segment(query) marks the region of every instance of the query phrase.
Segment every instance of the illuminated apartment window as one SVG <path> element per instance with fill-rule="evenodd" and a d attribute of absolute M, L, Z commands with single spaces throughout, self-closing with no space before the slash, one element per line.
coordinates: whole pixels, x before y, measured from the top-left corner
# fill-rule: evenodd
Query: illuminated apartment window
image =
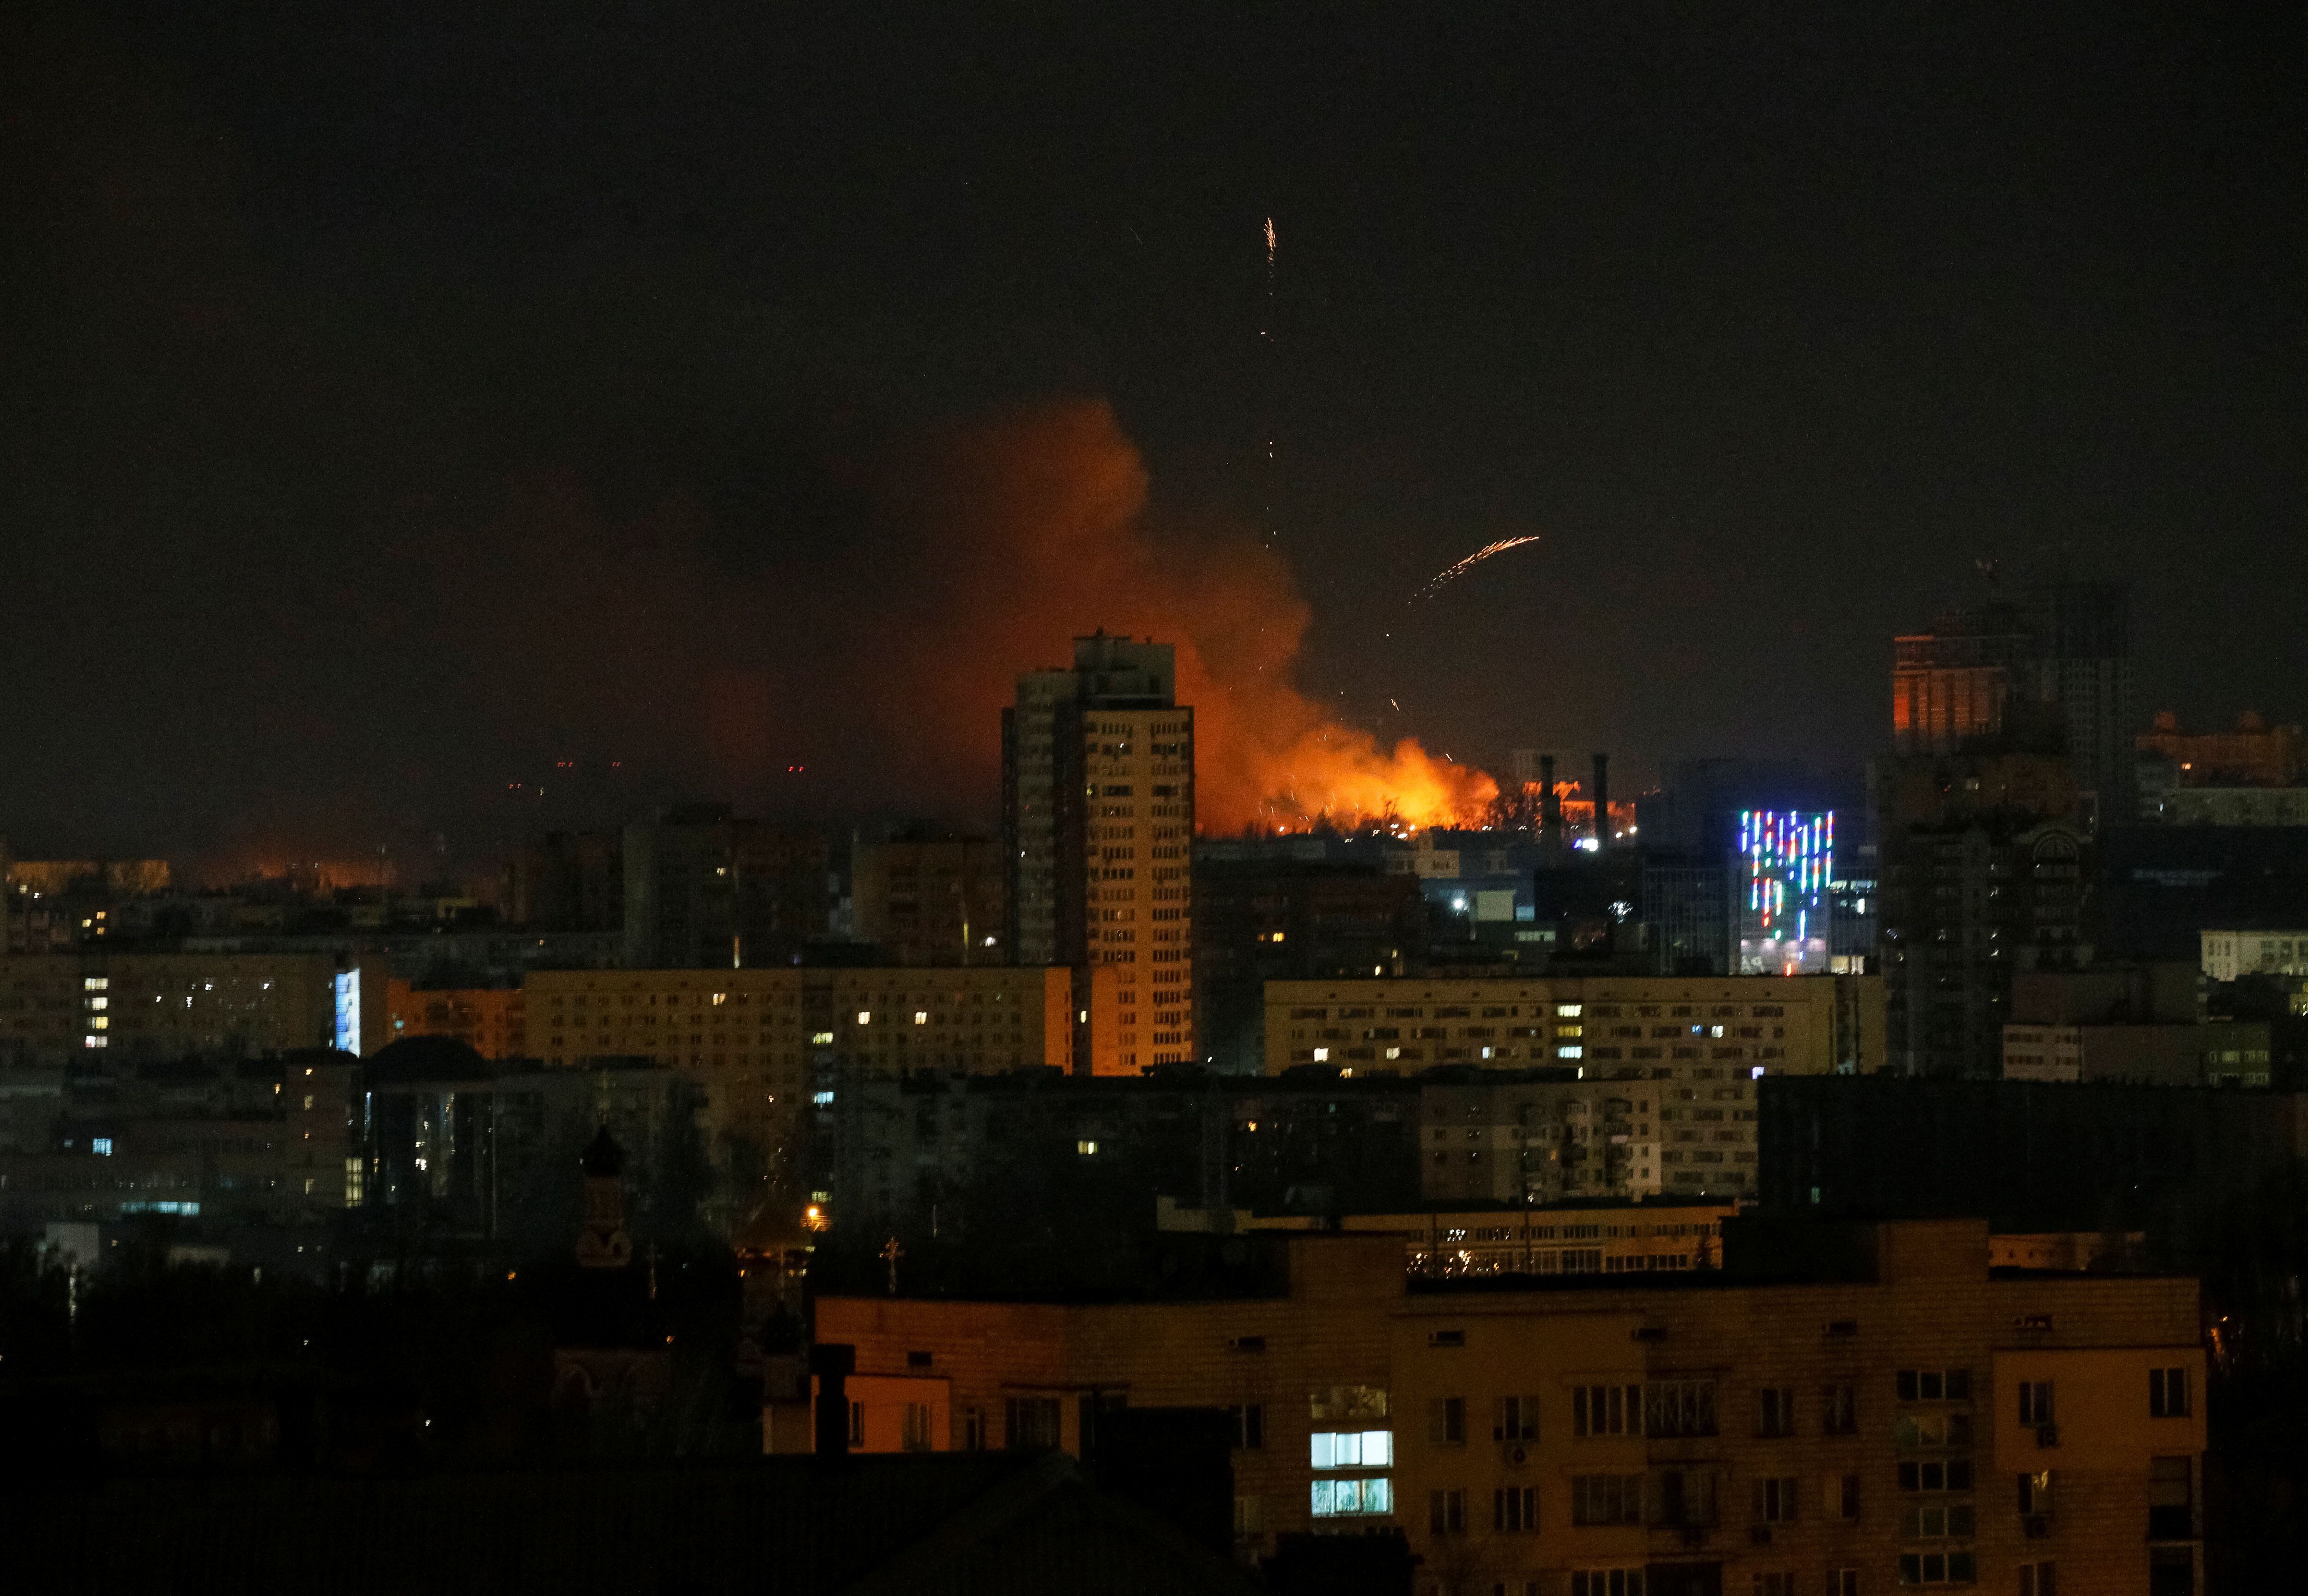
<path fill-rule="evenodd" d="M 926 1024 L 929 1017 L 926 1011 L 918 1010 L 914 1013 L 913 1022 L 917 1026 Z"/>
<path fill-rule="evenodd" d="M 1383 1477 L 1362 1479 L 1318 1479 L 1311 1486 L 1311 1513 L 1316 1519 L 1351 1516 L 1374 1516 L 1388 1514 L 1392 1511 L 1391 1480 Z"/>
<path fill-rule="evenodd" d="M 1392 1431 L 1384 1430 L 1313 1432 L 1310 1436 L 1310 1465 L 1316 1470 L 1362 1468 L 1383 1468 L 1391 1467 Z"/>

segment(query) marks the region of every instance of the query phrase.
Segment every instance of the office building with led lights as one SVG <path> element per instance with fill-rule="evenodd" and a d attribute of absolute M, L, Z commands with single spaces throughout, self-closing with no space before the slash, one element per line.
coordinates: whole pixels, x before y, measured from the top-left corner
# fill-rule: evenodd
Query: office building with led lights
<path fill-rule="evenodd" d="M 1831 812 L 1744 810 L 1739 815 L 1736 859 L 1739 974 L 1821 974 L 1830 968 L 1833 900 L 1830 890 L 1834 878 L 1834 817 Z"/>

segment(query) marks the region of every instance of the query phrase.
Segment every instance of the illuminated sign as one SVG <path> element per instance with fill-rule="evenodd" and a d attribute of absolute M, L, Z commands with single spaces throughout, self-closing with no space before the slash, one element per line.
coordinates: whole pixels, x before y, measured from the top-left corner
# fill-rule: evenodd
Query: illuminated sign
<path fill-rule="evenodd" d="M 1739 813 L 1738 968 L 1740 974 L 1797 974 L 1822 972 L 1828 968 L 1830 908 L 1830 884 L 1833 877 L 1834 819 L 1831 811 L 1744 811 Z"/>
<path fill-rule="evenodd" d="M 357 1055 L 360 1054 L 361 1020 L 360 974 L 357 969 L 337 974 L 333 979 L 334 1013 L 333 1046 L 340 1050 Z"/>

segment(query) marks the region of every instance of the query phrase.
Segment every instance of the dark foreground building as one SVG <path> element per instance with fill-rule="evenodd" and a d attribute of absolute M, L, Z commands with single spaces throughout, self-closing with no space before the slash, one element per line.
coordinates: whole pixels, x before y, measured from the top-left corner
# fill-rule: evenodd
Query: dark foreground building
<path fill-rule="evenodd" d="M 260 1596 L 536 1592 L 563 1596 L 930 1596 L 941 1592 L 1167 1596 L 1256 1590 L 1222 1560 L 1141 1509 L 1098 1492 L 1065 1455 L 992 1453 L 969 1455 L 769 1459 L 727 1466 L 361 1478 L 137 1478 L 16 1495 L 11 1562 L 15 1588 L 49 1592 L 231 1592 Z"/>
<path fill-rule="evenodd" d="M 2230 1208 L 2251 1202 L 2265 1182 L 2308 1156 L 2308 1094 L 2132 1084 L 1973 1081 L 1875 1075 L 1862 1077 L 1767 1077 L 1759 1090 L 1760 1194 L 1765 1208 L 1834 1214 L 1985 1217 L 1998 1231 L 2149 1230 L 2175 1250 L 2203 1240 Z"/>

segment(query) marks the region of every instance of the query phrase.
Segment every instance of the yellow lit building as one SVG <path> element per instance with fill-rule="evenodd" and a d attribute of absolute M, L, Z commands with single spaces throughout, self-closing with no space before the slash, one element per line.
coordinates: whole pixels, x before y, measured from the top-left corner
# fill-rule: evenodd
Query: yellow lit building
<path fill-rule="evenodd" d="M 1883 1065 L 1885 1032 L 1882 984 L 1872 975 L 1783 977 L 1602 977 L 1485 979 L 1374 979 L 1269 982 L 1265 996 L 1268 1073 L 1311 1064 L 1357 1074 L 1462 1065 L 1481 1071 L 1568 1070 L 1577 1089 L 1536 1081 L 1524 1092 L 1533 1102 L 1510 1105 L 1478 1083 L 1467 1094 L 1485 1100 L 1466 1126 L 1427 1126 L 1427 1160 L 1447 1153 L 1442 1167 L 1425 1170 L 1429 1199 L 1666 1194 L 1753 1195 L 1757 1152 L 1753 1081 L 1766 1074 L 1870 1073 Z M 1581 1171 L 1574 1180 L 1561 1172 L 1574 1153 Z M 1463 1146 L 1468 1131 L 1480 1131 L 1479 1146 Z"/>
<path fill-rule="evenodd" d="M 1064 964 L 1075 970 L 1076 1056 L 1089 1074 L 1135 1074 L 1149 1065 L 1196 1061 L 1193 998 L 1192 851 L 1195 821 L 1193 710 L 1176 703 L 1173 647 L 1100 634 L 1075 639 L 1073 668 L 1028 673 L 1020 678 L 1015 704 L 1003 712 L 1004 846 L 1010 868 L 1011 947 L 1023 964 Z"/>
<path fill-rule="evenodd" d="M 1245 1558 L 1269 1551 L 1278 1533 L 1402 1529 L 1420 1558 L 1419 1596 L 1504 1590 L 1524 1596 L 1851 1593 L 1945 1587 L 2128 1596 L 2199 1587 L 2204 1371 L 2196 1282 L 2187 1279 L 1991 1272 L 1985 1224 L 1957 1221 L 1835 1228 L 1841 1262 L 1770 1273 L 1769 1249 L 1723 1272 L 1410 1283 L 1396 1237 L 1291 1237 L 1287 1295 L 1217 1301 L 1076 1304 L 820 1298 L 818 1338 L 855 1346 L 863 1435 L 871 1449 L 1055 1445 L 1078 1453 L 1098 1410 L 1113 1406 L 1219 1406 L 1236 1415 L 1236 1534 Z"/>
<path fill-rule="evenodd" d="M 576 1065 L 600 1056 L 642 1057 L 685 1073 L 705 1089 L 708 1139 L 730 1192 L 724 1223 L 742 1222 L 767 1193 L 776 1202 L 795 1195 L 811 1098 L 848 1068 L 896 1074 L 917 1069 L 978 1074 L 1038 1066 L 1071 1070 L 1069 972 L 1053 969 L 828 969 L 782 966 L 726 970 L 621 970 L 531 971 L 524 988 L 529 1051 L 553 1065 Z"/>

